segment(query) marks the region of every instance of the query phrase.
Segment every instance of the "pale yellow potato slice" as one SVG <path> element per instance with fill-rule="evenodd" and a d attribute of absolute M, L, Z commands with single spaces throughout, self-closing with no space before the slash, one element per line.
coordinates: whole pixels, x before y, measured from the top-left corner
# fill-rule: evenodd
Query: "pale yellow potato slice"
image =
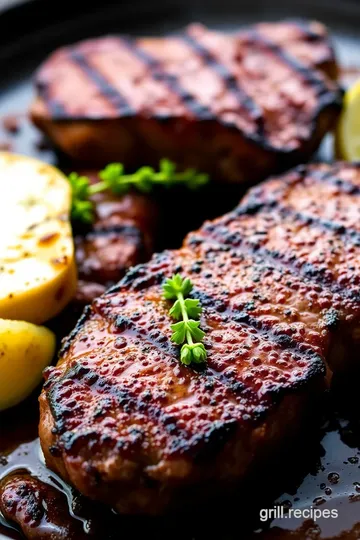
<path fill-rule="evenodd" d="M 43 369 L 51 362 L 55 352 L 56 341 L 54 333 L 44 327 L 25 322 L 0 319 L 0 411 L 18 404 L 30 394 L 41 381 Z"/>
<path fill-rule="evenodd" d="M 0 152 L 0 318 L 15 319 L 36 323 L 41 323 L 51 318 L 60 312 L 74 295 L 76 286 L 76 272 L 72 232 L 70 223 L 71 189 L 65 176 L 57 169 L 32 158 Z"/>

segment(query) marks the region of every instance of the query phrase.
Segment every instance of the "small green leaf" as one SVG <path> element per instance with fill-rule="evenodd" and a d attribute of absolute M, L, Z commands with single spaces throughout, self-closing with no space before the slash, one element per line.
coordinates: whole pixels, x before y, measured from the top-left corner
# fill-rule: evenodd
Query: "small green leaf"
<path fill-rule="evenodd" d="M 177 296 L 181 287 L 182 279 L 181 281 L 181 276 L 177 274 L 178 275 L 175 275 L 171 278 L 166 279 L 165 283 L 163 285 L 164 297 L 167 299 L 175 299 Z M 180 280 L 180 285 L 179 283 Z"/>
<path fill-rule="evenodd" d="M 72 205 L 71 214 L 71 218 L 75 221 L 81 221 L 85 223 L 92 223 L 94 216 L 93 208 L 93 204 L 89 201 L 74 200 Z"/>
<path fill-rule="evenodd" d="M 205 331 L 204 333 L 199 327 L 200 323 L 200 321 L 196 321 L 191 319 L 186 324 L 187 329 L 190 333 L 193 339 L 197 341 L 201 341 L 205 335 Z"/>
<path fill-rule="evenodd" d="M 180 274 L 177 274 L 166 280 L 163 286 L 164 296 L 167 299 L 175 299 L 180 292 L 183 296 L 187 296 L 191 290 L 192 286 L 191 281 L 187 278 L 183 279 Z"/>
<path fill-rule="evenodd" d="M 186 183 L 186 184 L 188 188 L 194 190 L 199 188 L 205 185 L 209 182 L 209 176 L 206 174 L 195 174 L 195 171 L 191 177 L 190 175 Z"/>
<path fill-rule="evenodd" d="M 165 176 L 170 177 L 175 174 L 176 169 L 176 165 L 168 159 L 165 158 L 160 160 L 160 172 L 164 174 Z"/>
<path fill-rule="evenodd" d="M 193 358 L 191 349 L 191 345 L 185 344 L 181 347 L 180 360 L 184 365 L 190 365 L 192 361 Z"/>
<path fill-rule="evenodd" d="M 202 307 L 201 309 L 200 303 L 198 299 L 191 299 L 189 298 L 185 300 L 185 306 L 189 317 L 190 317 L 194 319 L 198 319 L 202 312 Z"/>
<path fill-rule="evenodd" d="M 119 191 L 123 187 L 120 185 L 121 181 L 121 177 L 123 176 L 124 172 L 124 168 L 123 164 L 119 163 L 111 163 L 104 168 L 99 174 L 100 179 L 107 184 L 108 187 L 111 191 L 119 193 Z"/>
<path fill-rule="evenodd" d="M 127 181 L 125 177 L 122 177 L 116 184 L 115 183 L 111 189 L 112 193 L 113 193 L 118 196 L 121 196 L 127 193 L 128 193 L 131 188 L 131 182 Z"/>
<path fill-rule="evenodd" d="M 179 300 L 176 300 L 169 312 L 170 316 L 175 319 L 178 320 L 180 320 L 182 316 L 181 308 L 181 304 Z"/>
<path fill-rule="evenodd" d="M 72 193 L 71 219 L 75 221 L 81 221 L 85 223 L 92 223 L 94 216 L 93 207 L 93 203 L 88 200 L 89 196 L 89 190 L 90 182 L 88 177 L 84 176 L 79 176 L 77 173 L 73 172 L 67 177 L 70 184 Z"/>
<path fill-rule="evenodd" d="M 76 198 L 83 200 L 88 197 L 90 183 L 89 178 L 85 176 L 80 176 L 77 172 L 73 172 L 68 176 L 68 180 L 71 186 L 73 195 Z"/>
<path fill-rule="evenodd" d="M 192 362 L 200 364 L 206 362 L 207 354 L 205 347 L 202 343 L 196 343 L 194 344 L 184 344 L 181 349 L 180 358 L 181 362 L 186 365 L 190 365 Z"/>
<path fill-rule="evenodd" d="M 172 328 L 173 333 L 171 337 L 171 341 L 175 342 L 178 345 L 182 344 L 185 341 L 186 335 L 187 324 L 183 321 L 179 322 L 171 325 L 171 330 Z"/>
<path fill-rule="evenodd" d="M 193 361 L 196 363 L 202 363 L 206 361 L 207 355 L 206 349 L 202 343 L 197 343 L 193 345 L 192 353 Z"/>
<path fill-rule="evenodd" d="M 193 286 L 189 278 L 186 278 L 182 280 L 181 291 L 180 291 L 183 295 L 185 298 L 190 293 L 193 287 Z"/>

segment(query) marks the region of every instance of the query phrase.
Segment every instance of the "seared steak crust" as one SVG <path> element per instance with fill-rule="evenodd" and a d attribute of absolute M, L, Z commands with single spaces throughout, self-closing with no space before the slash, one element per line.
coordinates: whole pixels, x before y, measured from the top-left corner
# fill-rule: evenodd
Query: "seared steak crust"
<path fill-rule="evenodd" d="M 360 210 L 360 168 L 355 165 L 338 164 L 302 167 L 253 189 L 235 210 L 189 235 L 182 249 L 155 255 L 149 263 L 134 268 L 115 286 L 89 307 L 71 336 L 65 341 L 58 366 L 48 369 L 41 399 L 40 437 L 48 465 L 88 496 L 108 502 L 124 513 L 158 513 L 175 503 L 214 493 L 249 474 L 264 457 L 271 461 L 271 452 L 280 446 L 297 429 L 312 399 L 323 385 L 327 361 L 334 370 L 357 358 L 359 352 Z M 204 309 L 200 325 L 206 332 L 204 343 L 208 352 L 208 363 L 200 370 L 180 365 L 178 348 L 172 344 L 167 302 L 162 299 L 162 282 L 176 272 L 189 276 L 194 284 L 193 296 L 200 299 Z"/>
<path fill-rule="evenodd" d="M 336 77 L 336 62 L 325 28 L 318 23 L 289 21 L 275 24 L 260 24 L 237 34 L 229 35 L 211 31 L 200 25 L 191 25 L 184 33 L 163 38 L 147 38 L 109 37 L 86 41 L 56 51 L 41 67 L 36 78 L 38 97 L 31 110 L 33 121 L 64 151 L 76 159 L 104 163 L 115 159 L 133 167 L 144 163 L 156 164 L 164 155 L 183 166 L 193 166 L 211 173 L 214 178 L 230 181 L 255 180 L 304 160 L 314 152 L 325 133 L 332 127 L 341 103 L 339 87 L 331 79 Z"/>

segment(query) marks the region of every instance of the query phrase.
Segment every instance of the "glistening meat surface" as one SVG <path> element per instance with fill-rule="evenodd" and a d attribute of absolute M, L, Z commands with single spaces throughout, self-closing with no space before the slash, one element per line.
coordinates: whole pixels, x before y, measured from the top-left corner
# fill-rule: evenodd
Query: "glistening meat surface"
<path fill-rule="evenodd" d="M 234 211 L 212 222 L 208 222 L 198 231 L 189 235 L 182 249 L 155 255 L 150 262 L 132 269 L 118 285 L 93 302 L 63 346 L 58 365 L 48 370 L 41 400 L 40 438 L 48 466 L 89 497 L 104 501 L 126 513 L 160 513 L 179 503 L 195 501 L 219 492 L 253 473 L 264 460 L 271 464 L 276 452 L 295 434 L 333 369 L 344 369 L 357 359 L 359 351 L 360 211 L 360 169 L 357 165 L 336 164 L 301 167 L 254 188 Z M 200 325 L 206 332 L 204 343 L 208 352 L 207 366 L 198 370 L 180 365 L 178 348 L 172 344 L 168 304 L 162 298 L 162 282 L 176 272 L 190 277 L 194 285 L 193 296 L 199 298 L 204 308 Z"/>
<path fill-rule="evenodd" d="M 110 161 L 121 161 L 129 168 L 145 163 L 156 165 L 164 155 L 183 167 L 191 166 L 212 174 L 212 178 L 234 182 L 259 180 L 274 172 L 305 160 L 315 151 L 325 133 L 333 127 L 341 104 L 341 93 L 336 82 L 337 68 L 333 51 L 325 28 L 320 23 L 301 21 L 287 21 L 273 24 L 260 24 L 235 34 L 226 34 L 209 30 L 202 25 L 192 25 L 179 34 L 158 38 L 107 37 L 78 43 L 58 50 L 39 69 L 36 78 L 38 96 L 31 109 L 32 119 L 62 150 L 77 160 L 105 164 Z"/>

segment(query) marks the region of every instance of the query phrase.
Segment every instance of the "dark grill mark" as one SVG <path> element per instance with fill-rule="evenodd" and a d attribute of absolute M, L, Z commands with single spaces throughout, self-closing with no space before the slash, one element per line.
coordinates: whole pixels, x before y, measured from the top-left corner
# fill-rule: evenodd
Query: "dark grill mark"
<path fill-rule="evenodd" d="M 43 99 L 46 104 L 51 115 L 57 118 L 63 118 L 68 116 L 67 112 L 63 105 L 58 101 L 51 97 L 51 87 L 47 83 L 39 81 L 37 84 L 37 89 L 39 93 L 39 96 Z"/>
<path fill-rule="evenodd" d="M 136 324 L 130 317 L 123 315 L 114 316 L 106 310 L 101 310 L 101 315 L 109 321 L 113 323 L 113 330 L 114 334 L 118 333 L 119 334 L 124 333 L 124 337 L 127 334 L 138 337 L 139 343 L 139 347 L 143 346 L 143 350 L 140 348 L 138 352 L 147 352 L 146 342 L 156 349 L 159 355 L 160 356 L 166 353 L 177 359 L 178 351 L 176 347 L 165 334 L 161 333 L 154 325 L 154 330 L 140 328 Z"/>
<path fill-rule="evenodd" d="M 272 212 L 275 208 L 282 217 L 289 217 L 304 224 L 311 226 L 315 226 L 334 233 L 335 235 L 344 236 L 348 242 L 352 243 L 356 247 L 360 247 L 360 232 L 354 229 L 332 220 L 327 220 L 317 216 L 298 211 L 290 207 L 281 204 L 275 199 L 260 201 L 256 197 L 251 197 L 244 205 L 240 204 L 233 213 L 228 215 L 228 221 L 231 221 L 232 214 L 236 220 L 236 216 L 247 215 L 254 215 L 263 212 Z M 338 178 L 328 173 L 318 173 L 312 172 L 306 176 L 315 180 L 333 184 L 337 187 L 344 193 L 354 195 L 360 194 L 360 188 L 350 182 Z"/>
<path fill-rule="evenodd" d="M 338 311 L 333 308 L 330 308 L 326 313 L 324 319 L 325 325 L 328 329 L 333 331 L 336 330 L 340 323 L 340 316 Z"/>
<path fill-rule="evenodd" d="M 250 41 L 254 45 L 262 48 L 270 53 L 287 66 L 301 78 L 307 85 L 315 90 L 316 94 L 320 101 L 318 109 L 319 109 L 331 103 L 341 106 L 341 97 L 340 92 L 329 90 L 324 80 L 315 72 L 313 68 L 306 66 L 290 55 L 281 47 L 267 37 L 261 34 L 258 30 L 252 29 L 247 34 Z M 334 102 L 335 95 L 337 96 L 337 100 Z"/>
<path fill-rule="evenodd" d="M 93 410 L 92 419 L 95 425 L 97 419 L 100 419 L 108 414 L 112 410 L 120 406 L 127 412 L 133 411 L 136 409 L 140 410 L 144 407 L 146 399 L 141 395 L 136 395 L 129 390 L 120 388 L 115 385 L 113 380 L 100 375 L 95 371 L 89 368 L 83 368 L 80 363 L 76 363 L 55 383 L 47 395 L 54 420 L 55 420 L 56 432 L 60 436 L 66 451 L 71 452 L 73 448 L 73 443 L 79 440 L 78 436 L 82 437 L 85 433 L 68 431 L 67 422 L 67 418 L 71 418 L 74 413 L 73 409 L 67 406 L 67 399 L 58 394 L 62 391 L 63 383 L 70 380 L 75 384 L 80 382 L 85 386 L 91 386 L 91 391 L 98 393 L 98 400 L 100 405 Z M 155 401 L 152 404 L 146 403 L 146 407 L 155 410 L 157 407 Z M 95 428 L 92 433 L 99 436 Z"/>
<path fill-rule="evenodd" d="M 307 173 L 307 177 L 317 181 L 332 185 L 339 189 L 342 193 L 349 195 L 360 195 L 360 187 L 350 181 L 343 179 L 337 176 L 333 166 L 332 171 L 319 171 L 310 169 Z"/>
<path fill-rule="evenodd" d="M 239 232 L 233 232 L 223 225 L 216 230 L 209 232 L 207 236 L 203 238 L 193 235 L 190 240 L 190 243 L 200 244 L 201 242 L 209 240 L 215 244 L 215 249 L 223 249 L 226 245 L 231 247 L 237 256 L 243 256 L 249 254 L 253 256 L 256 263 L 260 265 L 267 265 L 278 271 L 285 270 L 297 277 L 302 276 L 309 281 L 317 284 L 328 290 L 333 294 L 337 294 L 346 297 L 355 302 L 360 302 L 360 292 L 357 294 L 353 291 L 346 289 L 335 281 L 332 275 L 327 268 L 313 265 L 312 263 L 301 261 L 295 256 L 262 247 L 260 243 L 251 242 L 243 238 Z M 296 213 L 290 215 L 295 219 L 299 217 Z"/>
<path fill-rule="evenodd" d="M 123 95 L 93 66 L 89 62 L 86 56 L 80 53 L 78 50 L 72 49 L 69 56 L 70 58 L 86 75 L 96 86 L 103 97 L 107 99 L 121 116 L 130 116 L 134 114 L 134 112 Z"/>
<path fill-rule="evenodd" d="M 324 37 L 319 33 L 312 31 L 309 22 L 300 18 L 295 18 L 293 19 L 289 19 L 288 23 L 289 22 L 299 29 L 305 38 L 310 41 L 321 41 Z"/>
<path fill-rule="evenodd" d="M 62 388 L 62 383 L 68 380 L 73 380 L 74 384 L 80 381 L 86 384 L 93 381 L 96 386 L 92 387 L 92 391 L 98 391 L 100 396 L 106 394 L 102 401 L 101 415 L 97 407 L 93 412 L 93 420 L 108 414 L 111 410 L 120 406 L 128 413 L 145 410 L 147 411 L 148 418 L 152 418 L 154 422 L 162 424 L 169 433 L 174 436 L 169 454 L 188 452 L 192 450 L 197 454 L 199 445 L 208 441 L 210 432 L 201 435 L 195 434 L 189 442 L 188 434 L 177 428 L 175 420 L 170 417 L 152 395 L 143 394 L 135 394 L 128 389 L 122 389 L 115 386 L 114 381 L 102 376 L 89 368 L 84 369 L 78 362 L 64 374 L 54 385 L 48 393 L 48 399 L 57 430 L 65 451 L 70 454 L 77 453 L 80 449 L 78 445 L 87 444 L 89 437 L 95 442 L 101 437 L 95 427 L 85 431 L 69 431 L 66 424 L 69 413 L 66 403 L 62 405 L 62 398 L 57 395 Z M 129 436 L 124 440 L 117 438 L 118 441 L 122 441 L 121 447 L 117 444 L 118 449 L 126 450 L 126 446 L 129 446 Z M 216 379 L 216 382 L 230 391 L 229 381 Z M 219 420 L 216 424 L 219 430 L 215 429 L 220 436 L 222 431 L 221 426 L 226 427 Z M 216 437 L 215 432 L 211 435 L 217 440 L 221 448 L 222 437 Z M 214 377 L 209 373 L 209 380 L 214 383 Z M 239 423 L 233 419 L 234 427 Z M 207 452 L 205 448 L 204 458 Z"/>
<path fill-rule="evenodd" d="M 241 108 L 245 110 L 250 118 L 254 121 L 257 127 L 257 133 L 260 137 L 264 135 L 264 119 L 262 110 L 258 105 L 240 86 L 234 75 L 230 72 L 226 66 L 216 59 L 212 52 L 207 49 L 192 36 L 186 33 L 181 37 L 194 51 L 203 61 L 206 66 L 207 66 L 217 73 L 224 84 L 225 88 L 230 92 L 234 94 Z"/>
<path fill-rule="evenodd" d="M 118 43 L 126 46 L 130 52 L 148 67 L 153 78 L 158 81 L 163 82 L 171 92 L 178 96 L 185 105 L 194 115 L 197 119 L 213 119 L 214 115 L 210 109 L 196 100 L 195 96 L 186 91 L 181 85 L 175 76 L 163 70 L 159 61 L 143 49 L 137 45 L 135 41 L 129 38 L 122 38 Z"/>
<path fill-rule="evenodd" d="M 146 247 L 145 245 L 144 234 L 137 226 L 124 224 L 122 225 L 116 225 L 104 228 L 101 227 L 97 228 L 96 227 L 89 233 L 85 235 L 84 240 L 87 241 L 92 241 L 97 237 L 115 236 L 116 241 L 122 243 L 125 239 L 128 244 L 133 244 L 137 248 L 138 254 L 138 259 L 144 260 L 146 256 Z"/>
<path fill-rule="evenodd" d="M 276 207 L 282 217 L 290 217 L 295 220 L 301 222 L 310 226 L 314 225 L 315 226 L 334 233 L 336 235 L 345 236 L 347 241 L 355 246 L 360 247 L 360 232 L 339 223 L 301 212 L 299 212 L 287 206 L 277 205 Z"/>
<path fill-rule="evenodd" d="M 346 289 L 335 281 L 332 276 L 326 268 L 316 266 L 308 262 L 303 262 L 292 256 L 287 256 L 283 253 L 261 247 L 252 248 L 251 244 L 246 244 L 246 250 L 259 257 L 259 261 L 271 261 L 272 266 L 276 269 L 280 270 L 285 268 L 289 273 L 297 277 L 302 276 L 309 281 L 315 283 L 325 289 L 329 290 L 332 294 L 336 294 L 342 297 L 346 297 L 355 302 L 360 302 L 360 292 L 357 294 L 352 291 Z M 235 248 L 243 252 L 245 246 Z"/>
<path fill-rule="evenodd" d="M 275 333 L 270 326 L 265 327 L 258 318 L 248 312 L 256 308 L 255 302 L 251 309 L 248 308 L 241 311 L 229 310 L 224 314 L 224 318 L 222 324 L 232 321 L 242 325 L 246 325 L 257 330 L 258 334 L 265 340 L 278 346 L 283 349 L 293 350 L 295 353 L 304 354 L 304 352 L 312 357 L 315 364 L 317 364 L 321 372 L 325 369 L 321 357 L 309 346 L 301 345 L 302 351 L 300 352 L 298 342 L 286 334 Z M 200 299 L 202 305 L 206 307 L 208 311 L 215 310 L 218 302 L 217 298 L 203 291 L 194 288 L 192 296 Z M 217 290 L 216 293 L 222 299 L 225 295 L 225 290 Z M 264 269 L 268 270 L 272 268 L 268 264 Z M 260 264 L 255 258 L 254 263 Z M 275 265 L 272 269 L 276 270 Z"/>
<path fill-rule="evenodd" d="M 128 270 L 123 278 L 106 292 L 112 294 L 120 292 L 123 288 L 128 287 L 134 290 L 139 291 L 143 290 L 147 288 L 152 285 L 158 285 L 162 283 L 166 277 L 164 273 L 160 272 L 149 275 L 146 270 L 146 265 L 140 263 L 138 266 L 132 267 Z"/>
<path fill-rule="evenodd" d="M 105 236 L 111 234 L 121 234 L 127 236 L 138 236 L 142 235 L 140 229 L 134 225 L 126 224 L 119 224 L 103 228 L 104 227 L 95 227 L 91 232 L 92 235 L 97 236 Z"/>
<path fill-rule="evenodd" d="M 238 427 L 238 423 L 236 420 L 226 421 L 218 421 L 220 420 L 214 422 L 212 426 L 203 434 L 196 434 L 189 440 L 178 438 L 173 438 L 170 448 L 170 454 L 179 454 L 188 453 L 189 449 L 192 449 L 194 453 L 193 456 L 195 462 L 202 462 L 212 458 L 213 457 L 222 450 L 227 441 L 234 436 Z"/>

